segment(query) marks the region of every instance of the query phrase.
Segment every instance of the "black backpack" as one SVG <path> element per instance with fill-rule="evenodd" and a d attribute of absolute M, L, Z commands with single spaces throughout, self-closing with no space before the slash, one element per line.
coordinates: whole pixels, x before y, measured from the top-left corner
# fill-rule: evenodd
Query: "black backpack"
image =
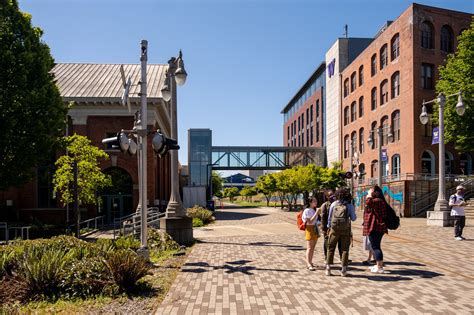
<path fill-rule="evenodd" d="M 386 227 L 391 230 L 397 230 L 400 225 L 400 219 L 397 215 L 394 209 L 387 203 L 386 202 L 387 212 L 387 216 L 385 220 Z"/>

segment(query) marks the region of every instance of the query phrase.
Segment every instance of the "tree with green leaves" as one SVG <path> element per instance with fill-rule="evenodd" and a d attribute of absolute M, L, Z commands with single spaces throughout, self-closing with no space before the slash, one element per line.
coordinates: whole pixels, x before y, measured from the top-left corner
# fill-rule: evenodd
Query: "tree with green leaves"
<path fill-rule="evenodd" d="M 32 178 L 35 174 L 35 168 L 49 162 L 54 155 L 58 138 L 64 133 L 67 109 L 62 100 L 59 91 L 54 82 L 54 78 L 50 71 L 54 65 L 54 61 L 47 46 L 41 39 L 43 33 L 40 28 L 32 26 L 30 15 L 20 11 L 16 0 L 0 0 L 0 67 L 1 71 L 0 88 L 0 159 L 0 190 L 5 190 L 11 186 L 20 186 Z"/>
<path fill-rule="evenodd" d="M 218 172 L 214 171 L 212 171 L 212 189 L 213 195 L 214 195 L 219 198 L 222 197 L 223 182 L 224 180 L 223 179 Z"/>
<path fill-rule="evenodd" d="M 470 28 L 464 31 L 458 38 L 458 42 L 457 51 L 453 54 L 448 55 L 446 66 L 439 66 L 440 79 L 436 85 L 436 91 L 445 95 L 450 95 L 461 91 L 464 99 L 465 111 L 462 117 L 457 114 L 455 109 L 458 98 L 446 98 L 446 102 L 444 112 L 445 130 L 444 134 L 446 143 L 450 142 L 454 143 L 456 149 L 462 152 L 474 151 L 474 108 L 473 104 L 474 98 L 474 18 Z M 436 113 L 435 120 L 438 116 Z"/>
<path fill-rule="evenodd" d="M 276 180 L 275 176 L 272 174 L 266 174 L 261 176 L 257 179 L 256 186 L 257 190 L 265 196 L 267 206 L 268 208 L 269 204 L 270 200 L 273 195 L 277 191 Z"/>
<path fill-rule="evenodd" d="M 240 194 L 243 197 L 248 201 L 251 201 L 253 196 L 257 195 L 257 191 L 255 187 L 251 186 L 246 186 L 241 189 Z"/>
<path fill-rule="evenodd" d="M 97 197 L 96 193 L 100 190 L 112 185 L 111 177 L 102 172 L 99 165 L 99 160 L 104 159 L 108 159 L 108 154 L 102 150 L 95 146 L 91 145 L 91 141 L 87 137 L 74 134 L 73 136 L 65 137 L 61 141 L 68 154 L 59 157 L 55 164 L 56 170 L 53 179 L 54 191 L 60 193 L 60 200 L 65 205 L 73 202 L 73 190 L 72 192 L 74 174 L 73 167 L 73 163 L 77 161 L 78 171 L 78 196 L 79 204 L 97 204 Z"/>
<path fill-rule="evenodd" d="M 235 197 L 239 196 L 239 192 L 238 188 L 234 187 L 228 187 L 224 189 L 223 194 L 224 197 L 229 198 L 230 202 L 234 202 L 235 198 Z"/>

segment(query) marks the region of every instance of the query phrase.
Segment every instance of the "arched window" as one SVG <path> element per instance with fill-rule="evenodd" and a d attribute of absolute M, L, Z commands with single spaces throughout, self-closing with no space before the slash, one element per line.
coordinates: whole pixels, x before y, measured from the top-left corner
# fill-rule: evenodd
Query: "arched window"
<path fill-rule="evenodd" d="M 433 27 L 431 23 L 426 21 L 422 23 L 420 28 L 421 32 L 421 45 L 423 48 L 432 49 L 434 48 L 433 33 Z"/>
<path fill-rule="evenodd" d="M 398 33 L 394 35 L 391 40 L 391 61 L 392 61 L 398 58 L 400 54 L 399 47 L 399 35 Z"/>
<path fill-rule="evenodd" d="M 350 81 L 351 87 L 351 92 L 354 92 L 356 88 L 357 83 L 356 80 L 356 72 L 354 71 L 351 75 Z"/>
<path fill-rule="evenodd" d="M 372 54 L 371 61 L 371 76 L 374 76 L 376 74 L 377 70 L 377 58 L 375 53 L 373 56 Z"/>
<path fill-rule="evenodd" d="M 393 140 L 395 141 L 399 141 L 400 139 L 400 112 L 401 111 L 397 110 L 393 112 L 391 116 L 393 131 Z"/>
<path fill-rule="evenodd" d="M 349 93 L 349 80 L 347 77 L 344 82 L 344 97 L 347 97 Z"/>
<path fill-rule="evenodd" d="M 389 135 L 390 131 L 389 120 L 388 116 L 384 116 L 381 120 L 382 132 L 382 145 L 387 145 L 389 141 Z"/>
<path fill-rule="evenodd" d="M 454 157 L 452 153 L 448 151 L 446 151 L 445 154 L 445 174 L 453 174 L 454 168 Z"/>
<path fill-rule="evenodd" d="M 349 108 L 347 105 L 344 109 L 344 125 L 345 127 L 348 123 L 349 125 Z"/>
<path fill-rule="evenodd" d="M 377 177 L 378 173 L 378 162 L 377 160 L 373 160 L 371 163 L 371 178 L 376 177 Z"/>
<path fill-rule="evenodd" d="M 377 121 L 373 121 L 371 125 L 371 130 L 369 135 L 367 136 L 370 138 L 371 138 L 373 143 L 372 148 L 373 149 L 377 148 L 378 144 L 378 140 L 377 125 Z"/>
<path fill-rule="evenodd" d="M 376 109 L 377 107 L 377 89 L 375 86 L 371 91 L 371 109 L 372 111 Z"/>
<path fill-rule="evenodd" d="M 359 131 L 359 152 L 362 154 L 364 151 L 364 128 L 360 128 Z"/>
<path fill-rule="evenodd" d="M 472 173 L 472 157 L 467 153 L 462 153 L 460 156 L 460 173 L 464 175 L 471 175 Z"/>
<path fill-rule="evenodd" d="M 359 164 L 358 168 L 359 174 L 359 178 L 361 179 L 365 179 L 365 174 L 366 176 L 365 169 L 365 165 L 366 164 L 363 163 Z"/>
<path fill-rule="evenodd" d="M 358 151 L 357 150 L 357 135 L 356 131 L 353 131 L 351 134 L 351 157 L 353 156 L 354 152 Z"/>
<path fill-rule="evenodd" d="M 388 80 L 384 79 L 386 80 L 383 80 L 380 86 L 380 104 L 381 106 L 387 103 L 388 101 Z"/>
<path fill-rule="evenodd" d="M 364 98 L 362 95 L 359 99 L 359 117 L 363 117 L 364 113 Z"/>
<path fill-rule="evenodd" d="M 364 82 L 364 73 L 363 75 L 364 68 L 362 64 L 359 68 L 359 86 L 362 86 Z"/>
<path fill-rule="evenodd" d="M 398 177 L 400 174 L 401 167 L 400 160 L 400 155 L 398 154 L 394 154 L 391 159 L 392 169 L 391 173 L 393 177 L 394 176 Z"/>
<path fill-rule="evenodd" d="M 351 122 L 355 121 L 357 118 L 357 105 L 355 101 L 351 104 Z"/>
<path fill-rule="evenodd" d="M 392 99 L 398 97 L 400 94 L 400 74 L 398 71 L 394 73 L 391 78 L 391 97 Z"/>
<path fill-rule="evenodd" d="M 387 66 L 388 62 L 388 53 L 387 44 L 384 44 L 380 50 L 380 69 L 384 69 Z"/>
<path fill-rule="evenodd" d="M 349 154 L 349 135 L 346 135 L 344 138 L 344 157 L 345 159 L 348 158 Z"/>
<path fill-rule="evenodd" d="M 440 47 L 442 51 L 449 53 L 453 52 L 453 38 L 454 38 L 452 29 L 447 25 L 444 25 L 441 29 L 440 43 Z"/>
<path fill-rule="evenodd" d="M 422 170 L 421 170 L 423 174 L 428 174 L 432 176 L 436 175 L 435 174 L 435 157 L 432 151 L 427 150 L 423 152 L 422 157 Z"/>

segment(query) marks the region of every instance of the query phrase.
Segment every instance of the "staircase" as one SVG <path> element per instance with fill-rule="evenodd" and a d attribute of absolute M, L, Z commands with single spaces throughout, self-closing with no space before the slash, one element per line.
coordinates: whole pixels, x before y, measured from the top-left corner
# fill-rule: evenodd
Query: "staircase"
<path fill-rule="evenodd" d="M 113 222 L 120 228 L 119 234 L 124 236 L 129 235 L 138 236 L 140 232 L 141 226 L 141 214 L 142 213 L 138 212 L 131 215 L 127 216 L 123 218 L 117 222 Z M 159 229 L 159 224 L 160 218 L 164 217 L 166 213 L 160 213 L 158 208 L 152 207 L 148 208 L 147 215 L 147 226 L 152 226 Z M 116 233 L 114 226 L 114 237 Z"/>
<path fill-rule="evenodd" d="M 468 204 L 469 205 L 465 206 L 466 225 L 474 226 L 474 198 L 472 198 L 466 200 Z"/>

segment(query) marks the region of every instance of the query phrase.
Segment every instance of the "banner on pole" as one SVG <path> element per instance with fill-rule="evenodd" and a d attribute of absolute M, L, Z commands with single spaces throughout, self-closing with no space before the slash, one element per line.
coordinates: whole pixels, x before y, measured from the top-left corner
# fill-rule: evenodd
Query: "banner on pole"
<path fill-rule="evenodd" d="M 434 127 L 432 131 L 432 144 L 439 144 L 439 129 L 438 127 Z"/>
<path fill-rule="evenodd" d="M 387 162 L 388 160 L 387 149 L 382 149 L 382 155 L 381 159 L 383 162 Z"/>

